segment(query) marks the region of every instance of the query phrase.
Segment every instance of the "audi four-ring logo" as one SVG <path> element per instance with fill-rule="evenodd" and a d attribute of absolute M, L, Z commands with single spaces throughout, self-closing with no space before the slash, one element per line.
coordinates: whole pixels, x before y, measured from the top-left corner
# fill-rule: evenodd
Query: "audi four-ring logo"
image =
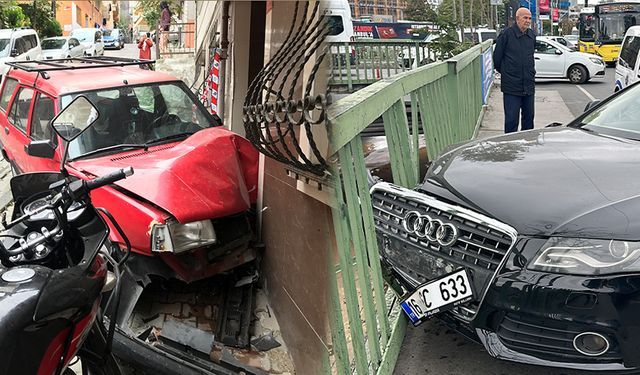
<path fill-rule="evenodd" d="M 403 225 L 404 229 L 410 234 L 414 234 L 421 238 L 425 238 L 431 242 L 435 242 L 445 247 L 453 245 L 457 240 L 459 235 L 459 231 L 452 223 L 444 222 L 440 219 L 434 218 L 426 214 L 421 214 L 416 211 L 410 211 L 405 215 Z"/>

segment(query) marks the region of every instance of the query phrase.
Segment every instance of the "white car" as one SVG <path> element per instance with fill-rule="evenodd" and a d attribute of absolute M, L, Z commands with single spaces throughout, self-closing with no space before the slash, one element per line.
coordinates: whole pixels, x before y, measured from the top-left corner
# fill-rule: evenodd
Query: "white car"
<path fill-rule="evenodd" d="M 99 56 L 104 55 L 104 45 L 102 36 L 102 32 L 98 29 L 92 28 L 78 28 L 71 31 L 71 36 L 77 39 L 86 49 L 85 53 L 89 56 Z"/>
<path fill-rule="evenodd" d="M 592 79 L 603 79 L 605 76 L 605 63 L 601 57 L 591 54 L 576 52 L 553 40 L 548 37 L 537 37 L 536 42 L 534 55 L 536 72 L 536 78 L 553 78 L 568 79 L 573 83 L 579 84 L 584 83 Z"/>
<path fill-rule="evenodd" d="M 48 59 L 59 59 L 68 58 L 83 57 L 87 48 L 79 42 L 76 38 L 70 37 L 54 37 L 43 39 L 41 43 L 43 58 Z"/>
<path fill-rule="evenodd" d="M 557 42 L 573 50 L 578 50 L 578 48 L 577 43 L 574 43 L 569 40 L 567 36 L 548 36 L 548 38 Z"/>
<path fill-rule="evenodd" d="M 13 29 L 0 29 L 0 82 L 2 81 L 2 77 L 9 69 L 5 62 L 20 60 L 38 60 L 42 58 L 42 52 L 39 39 L 35 30 L 27 28 L 17 28 Z"/>

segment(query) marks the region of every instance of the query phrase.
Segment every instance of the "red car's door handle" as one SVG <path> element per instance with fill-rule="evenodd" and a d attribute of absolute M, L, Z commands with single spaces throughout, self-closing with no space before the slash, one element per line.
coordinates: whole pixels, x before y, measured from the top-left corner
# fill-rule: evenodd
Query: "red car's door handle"
<path fill-rule="evenodd" d="M 5 127 L 4 129 L 6 134 L 10 134 L 8 133 L 10 132 L 8 127 Z"/>

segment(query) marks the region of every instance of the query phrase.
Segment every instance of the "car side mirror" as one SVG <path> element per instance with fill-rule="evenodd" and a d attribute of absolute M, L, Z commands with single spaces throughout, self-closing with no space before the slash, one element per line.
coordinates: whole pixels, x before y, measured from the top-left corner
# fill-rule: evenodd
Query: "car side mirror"
<path fill-rule="evenodd" d="M 47 158 L 52 159 L 55 153 L 55 148 L 50 140 L 36 140 L 31 142 L 27 145 L 26 150 L 28 155 L 43 158 Z"/>
<path fill-rule="evenodd" d="M 555 51 L 556 56 L 557 55 L 562 55 L 563 53 L 563 52 L 557 49 Z"/>
<path fill-rule="evenodd" d="M 17 57 L 19 54 L 17 49 L 12 49 L 10 55 L 12 57 Z"/>
<path fill-rule="evenodd" d="M 592 101 L 585 106 L 584 112 L 586 112 L 588 111 L 599 104 L 602 101 L 598 100 L 593 100 L 595 101 Z"/>

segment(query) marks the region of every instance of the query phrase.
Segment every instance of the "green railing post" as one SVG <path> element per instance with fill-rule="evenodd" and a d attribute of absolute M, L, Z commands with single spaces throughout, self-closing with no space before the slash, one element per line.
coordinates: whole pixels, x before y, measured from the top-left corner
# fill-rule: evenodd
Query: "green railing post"
<path fill-rule="evenodd" d="M 433 160 L 448 144 L 469 138 L 482 110 L 481 83 L 479 56 L 483 49 L 490 48 L 490 44 L 483 43 L 445 62 L 431 64 L 401 73 L 373 84 L 332 104 L 329 111 L 330 154 L 337 156 L 337 167 L 331 171 L 335 184 L 335 208 L 332 209 L 339 264 L 335 272 L 330 272 L 331 314 L 330 318 L 332 341 L 332 372 L 339 374 L 349 373 L 387 375 L 393 372 L 407 324 L 406 318 L 396 307 L 390 313 L 394 320 L 388 317 L 383 278 L 379 257 L 373 212 L 364 159 L 361 132 L 379 117 L 383 118 L 394 182 L 405 187 L 415 187 L 419 177 L 419 122 L 421 122 L 429 156 Z M 383 49 L 373 43 L 371 48 L 363 51 L 362 60 L 367 75 L 368 66 L 380 69 L 383 60 L 392 63 L 388 48 Z M 411 136 L 409 132 L 405 102 L 407 95 L 411 100 Z M 410 43 L 406 43 L 409 52 L 414 46 Z M 417 49 L 414 57 L 418 58 L 421 52 Z"/>
<path fill-rule="evenodd" d="M 350 92 L 353 88 L 352 76 L 351 67 L 351 58 L 350 47 L 349 43 L 345 43 L 344 45 L 345 49 L 345 62 L 347 73 L 347 84 Z"/>

